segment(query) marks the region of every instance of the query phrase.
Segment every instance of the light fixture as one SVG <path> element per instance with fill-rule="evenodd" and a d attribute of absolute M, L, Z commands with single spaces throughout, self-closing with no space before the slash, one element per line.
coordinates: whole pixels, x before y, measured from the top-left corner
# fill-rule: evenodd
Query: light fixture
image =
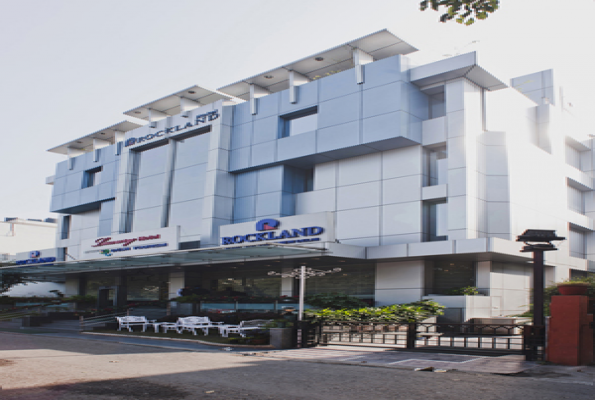
<path fill-rule="evenodd" d="M 76 143 L 82 143 L 82 141 L 76 141 Z"/>
<path fill-rule="evenodd" d="M 264 78 L 267 79 L 271 79 L 275 76 L 269 75 L 265 75 Z"/>
<path fill-rule="evenodd" d="M 194 94 L 197 92 L 193 91 L 188 91 L 189 94 Z"/>
<path fill-rule="evenodd" d="M 305 287 L 305 280 L 311 277 L 315 277 L 316 276 L 321 277 L 327 274 L 340 272 L 343 270 L 340 268 L 334 268 L 330 270 L 319 270 L 308 267 L 305 265 L 303 265 L 299 268 L 295 268 L 289 272 L 281 272 L 281 273 L 273 271 L 268 272 L 268 276 L 279 276 L 282 278 L 295 278 L 300 280 L 299 304 L 298 319 L 300 322 L 303 318 L 304 307 Z"/>
<path fill-rule="evenodd" d="M 315 61 L 323 61 L 324 59 L 324 58 L 319 56 L 319 57 L 314 58 Z"/>
<path fill-rule="evenodd" d="M 105 133 L 103 132 L 99 133 L 102 135 L 105 135 Z"/>
<path fill-rule="evenodd" d="M 135 114 L 141 114 L 141 111 L 134 111 Z"/>

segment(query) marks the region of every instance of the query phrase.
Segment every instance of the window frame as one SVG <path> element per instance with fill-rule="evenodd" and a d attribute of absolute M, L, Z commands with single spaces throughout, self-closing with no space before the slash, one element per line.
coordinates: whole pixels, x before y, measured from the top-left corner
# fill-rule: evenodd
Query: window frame
<path fill-rule="evenodd" d="M 292 121 L 303 118 L 318 114 L 318 108 L 319 107 L 315 106 L 280 116 L 280 138 L 284 138 L 298 135 L 309 131 L 300 132 L 293 135 L 292 136 L 290 127 Z M 318 126 L 318 119 L 315 127 L 317 128 L 313 130 L 317 130 Z"/>
<path fill-rule="evenodd" d="M 96 186 L 101 183 L 96 181 L 98 181 L 97 177 L 97 173 L 101 174 L 102 170 L 101 166 L 95 168 L 87 170 L 84 173 L 82 187 L 83 189 L 92 187 Z"/>

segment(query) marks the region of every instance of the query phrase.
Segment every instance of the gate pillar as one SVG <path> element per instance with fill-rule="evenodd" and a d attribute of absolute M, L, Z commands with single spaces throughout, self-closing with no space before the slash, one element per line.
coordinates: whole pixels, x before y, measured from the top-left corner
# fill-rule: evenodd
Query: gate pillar
<path fill-rule="evenodd" d="M 551 317 L 549 322 L 548 343 L 546 351 L 547 356 L 547 360 L 553 363 L 572 366 L 585 365 L 593 362 L 593 315 L 588 313 L 588 296 L 582 296 L 572 295 L 570 296 L 552 296 L 551 309 Z"/>

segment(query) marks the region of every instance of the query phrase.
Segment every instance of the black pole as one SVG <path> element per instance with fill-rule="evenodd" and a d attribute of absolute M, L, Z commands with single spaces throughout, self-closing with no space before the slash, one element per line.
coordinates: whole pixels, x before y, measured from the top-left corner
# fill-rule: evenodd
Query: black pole
<path fill-rule="evenodd" d="M 540 250 L 533 251 L 534 266 L 533 273 L 533 326 L 545 326 L 544 311 L 544 263 L 543 265 L 544 257 L 544 252 Z"/>

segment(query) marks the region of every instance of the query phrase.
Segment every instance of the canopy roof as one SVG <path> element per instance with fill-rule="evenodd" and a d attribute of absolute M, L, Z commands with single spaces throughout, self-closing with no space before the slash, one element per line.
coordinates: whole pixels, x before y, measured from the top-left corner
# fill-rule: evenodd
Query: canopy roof
<path fill-rule="evenodd" d="M 145 267 L 170 266 L 180 266 L 190 264 L 208 264 L 224 262 L 236 262 L 252 261 L 259 259 L 310 256 L 323 255 L 326 250 L 322 243 L 314 247 L 314 245 L 302 246 L 278 244 L 272 244 L 253 246 L 225 246 L 201 249 L 183 250 L 147 255 L 120 257 L 106 257 L 89 260 L 80 260 L 20 265 L 12 265 L 0 268 L 0 275 L 4 273 L 19 273 L 35 279 L 46 280 L 54 278 L 63 279 L 64 274 L 94 271 L 105 271 L 115 269 L 127 269 Z"/>
<path fill-rule="evenodd" d="M 48 150 L 50 152 L 66 155 L 68 154 L 68 148 L 70 148 L 85 151 L 90 151 L 93 146 L 93 139 L 98 139 L 107 141 L 114 145 L 116 132 L 126 132 L 140 127 L 143 125 L 127 120 L 125 120 L 118 123 L 92 133 L 86 135 L 55 147 Z"/>
<path fill-rule="evenodd" d="M 126 115 L 149 121 L 149 109 L 158 111 L 168 115 L 177 115 L 182 111 L 180 105 L 180 98 L 183 98 L 194 101 L 196 107 L 202 106 L 221 100 L 229 100 L 236 101 L 233 97 L 227 94 L 212 90 L 196 85 L 190 87 L 150 102 L 134 108 L 123 113 Z M 242 102 L 238 98 L 237 102 Z"/>

